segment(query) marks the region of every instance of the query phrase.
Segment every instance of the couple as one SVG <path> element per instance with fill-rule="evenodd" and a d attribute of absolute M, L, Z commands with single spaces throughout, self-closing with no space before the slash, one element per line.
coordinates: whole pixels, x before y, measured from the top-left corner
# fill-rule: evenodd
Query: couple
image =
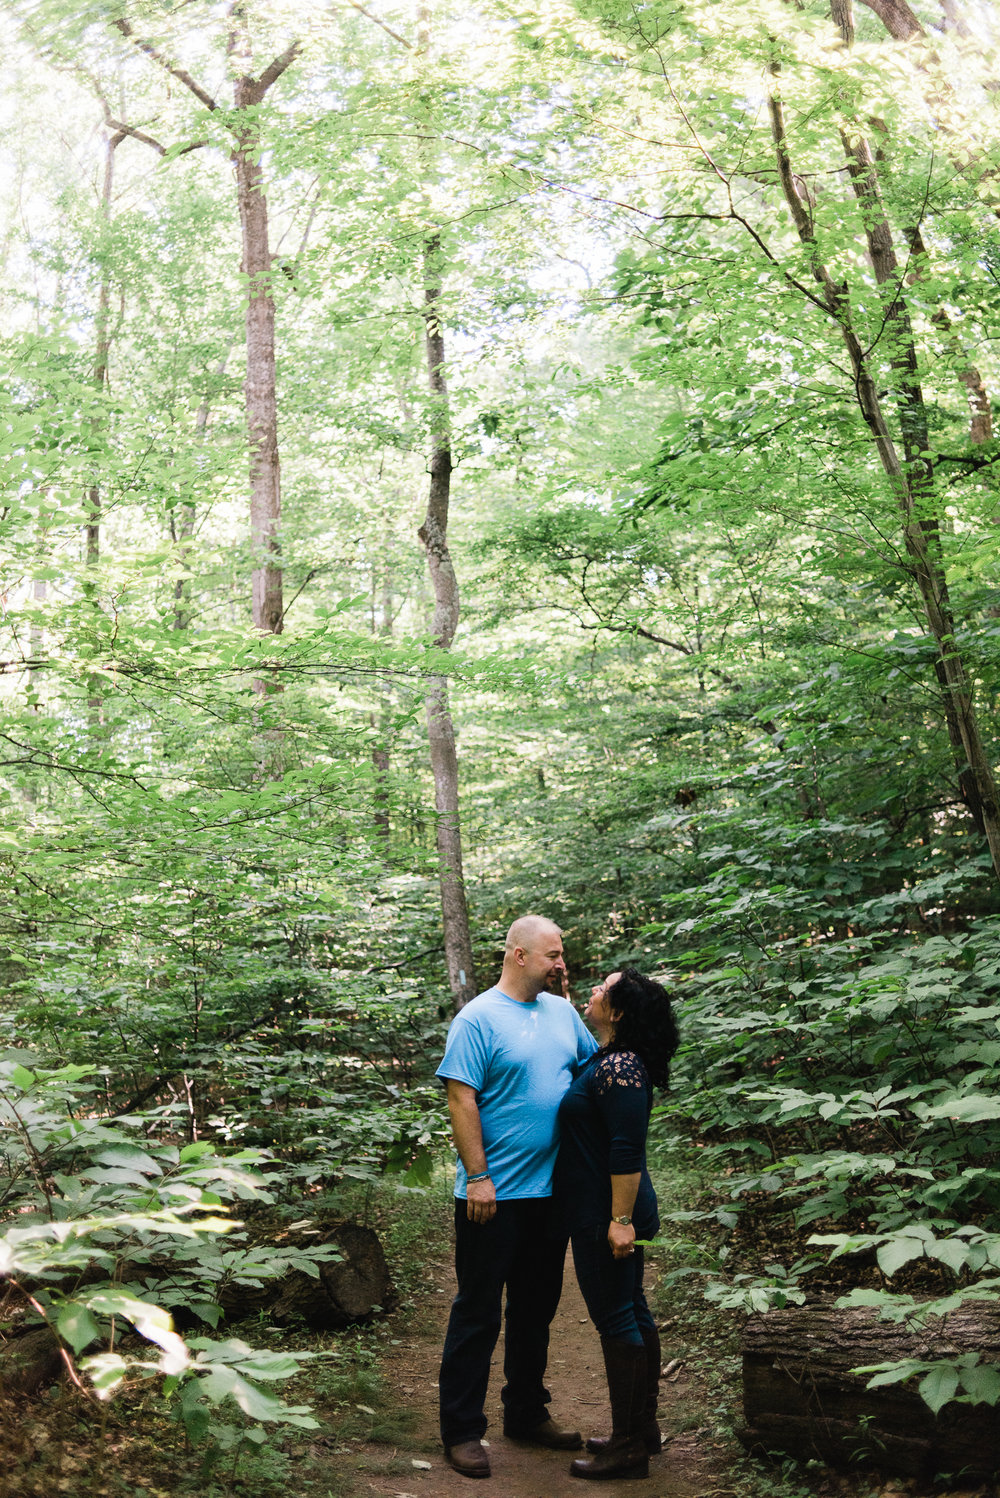
<path fill-rule="evenodd" d="M 648 1476 L 648 1454 L 662 1449 L 656 1414 L 660 1343 L 643 1294 L 643 1251 L 635 1242 L 658 1230 L 656 1200 L 645 1164 L 645 1142 L 653 1086 L 664 1086 L 677 1039 L 669 998 L 660 985 L 627 968 L 595 987 L 585 1011 L 593 1036 L 560 993 L 566 971 L 560 929 L 547 919 L 529 914 L 514 922 L 507 936 L 500 983 L 473 999 L 453 1020 L 438 1075 L 446 1080 L 450 1115 L 459 1158 L 455 1194 L 457 1296 L 453 1302 L 440 1371 L 441 1432 L 448 1461 L 464 1477 L 490 1477 L 484 1408 L 492 1353 L 500 1331 L 502 1295 L 506 1286 L 504 1434 L 541 1447 L 571 1450 L 582 1446 L 580 1432 L 562 1430 L 549 1416 L 545 1376 L 550 1324 L 559 1300 L 567 1237 L 586 1306 L 601 1338 L 612 1410 L 612 1435 L 586 1443 L 593 1456 L 572 1461 L 571 1474 L 592 1479 Z"/>

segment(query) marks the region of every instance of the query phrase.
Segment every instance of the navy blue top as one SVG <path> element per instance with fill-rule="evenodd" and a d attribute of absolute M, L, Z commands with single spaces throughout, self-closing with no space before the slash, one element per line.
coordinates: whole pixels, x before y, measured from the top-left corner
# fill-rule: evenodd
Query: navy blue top
<path fill-rule="evenodd" d="M 656 1196 L 646 1167 L 645 1144 L 652 1103 L 652 1086 L 640 1057 L 634 1051 L 599 1051 L 576 1067 L 574 1078 L 559 1107 L 560 1142 L 552 1190 L 563 1225 L 572 1234 L 584 1228 L 610 1223 L 612 1214 L 611 1175 L 641 1174 L 632 1218 L 637 1238 L 651 1238 L 659 1228 Z"/>

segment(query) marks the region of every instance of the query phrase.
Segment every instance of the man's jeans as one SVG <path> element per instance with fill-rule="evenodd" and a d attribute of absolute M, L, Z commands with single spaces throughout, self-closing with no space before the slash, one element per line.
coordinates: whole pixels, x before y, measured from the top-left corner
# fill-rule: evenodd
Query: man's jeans
<path fill-rule="evenodd" d="M 608 1242 L 606 1224 L 586 1228 L 572 1235 L 572 1250 L 577 1279 L 591 1319 L 601 1336 L 639 1345 L 643 1343 L 643 1332 L 655 1332 L 655 1325 L 647 1305 L 643 1289 L 644 1253 L 638 1246 L 632 1255 L 615 1260 Z"/>
<path fill-rule="evenodd" d="M 550 1395 L 544 1384 L 550 1326 L 561 1292 L 566 1236 L 553 1234 L 550 1198 L 500 1201 L 493 1221 L 481 1225 L 468 1221 L 466 1200 L 455 1199 L 455 1261 L 458 1292 L 452 1305 L 439 1378 L 442 1439 L 446 1447 L 481 1438 L 488 1426 L 484 1411 L 492 1354 L 500 1333 L 502 1291 L 506 1285 L 504 1384 L 501 1396 L 505 1409 L 505 1425 L 514 1430 L 531 1428 L 545 1418 Z"/>

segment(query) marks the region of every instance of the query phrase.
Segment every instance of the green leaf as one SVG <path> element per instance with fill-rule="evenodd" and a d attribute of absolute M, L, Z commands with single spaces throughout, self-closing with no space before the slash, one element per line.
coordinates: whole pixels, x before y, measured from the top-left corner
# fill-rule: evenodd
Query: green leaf
<path fill-rule="evenodd" d="M 915 1258 L 923 1255 L 926 1246 L 921 1239 L 901 1234 L 880 1245 L 876 1256 L 880 1268 L 886 1276 L 891 1277 L 898 1269 Z"/>
<path fill-rule="evenodd" d="M 203 1141 L 197 1141 L 184 1146 L 180 1151 L 179 1156 L 180 1163 L 188 1163 L 202 1159 L 205 1155 L 214 1154 L 214 1147 L 211 1143 Z"/>
<path fill-rule="evenodd" d="M 957 1274 L 961 1272 L 969 1262 L 971 1250 L 969 1245 L 958 1239 L 938 1239 L 931 1245 L 927 1245 L 926 1251 L 929 1257 L 936 1259 L 945 1264 Z"/>
<path fill-rule="evenodd" d="M 212 1403 L 219 1403 L 229 1396 L 253 1420 L 292 1424 L 307 1428 L 318 1428 L 318 1421 L 309 1417 L 307 1406 L 287 1406 L 279 1399 L 265 1393 L 240 1375 L 235 1369 L 224 1364 L 214 1364 L 208 1371 L 198 1375 L 199 1386 Z"/>
<path fill-rule="evenodd" d="M 193 1443 L 198 1444 L 208 1435 L 212 1424 L 212 1416 L 202 1403 L 184 1403 L 181 1408 L 181 1415 L 186 1435 Z"/>
<path fill-rule="evenodd" d="M 85 1359 L 81 1364 L 81 1368 L 91 1380 L 99 1396 L 103 1399 L 109 1398 L 125 1379 L 128 1372 L 128 1362 L 118 1353 L 107 1352 Z"/>
<path fill-rule="evenodd" d="M 57 1319 L 57 1331 L 70 1345 L 78 1356 L 89 1345 L 100 1337 L 100 1327 L 87 1306 L 71 1301 L 65 1303 L 60 1309 Z"/>
<path fill-rule="evenodd" d="M 164 1356 L 161 1366 L 165 1372 L 174 1373 L 186 1366 L 189 1360 L 185 1345 L 173 1328 L 169 1313 L 157 1305 L 137 1299 L 125 1293 L 112 1291 L 99 1291 L 87 1298 L 86 1303 L 92 1311 L 105 1316 L 121 1316 L 128 1320 L 143 1337 L 162 1348 Z"/>
<path fill-rule="evenodd" d="M 186 1309 L 214 1328 L 217 1328 L 224 1314 L 221 1306 L 212 1301 L 197 1300 L 183 1302 Z"/>
<path fill-rule="evenodd" d="M 970 1366 L 963 1367 L 960 1374 L 961 1386 L 970 1403 L 983 1403 L 994 1405 L 1000 1402 L 1000 1369 L 991 1365 L 978 1363 Z"/>
<path fill-rule="evenodd" d="M 948 1102 L 927 1107 L 925 1116 L 930 1119 L 947 1118 L 969 1123 L 989 1121 L 1000 1119 L 1000 1098 L 988 1096 L 984 1094 L 971 1094 L 957 1097 Z"/>
<path fill-rule="evenodd" d="M 954 1398 L 959 1386 L 959 1369 L 952 1363 L 942 1363 L 931 1369 L 920 1382 L 918 1386 L 920 1394 L 924 1401 L 936 1415 L 944 1405 Z"/>
<path fill-rule="evenodd" d="M 108 1147 L 95 1153 L 94 1158 L 107 1165 L 124 1167 L 132 1171 L 153 1175 L 162 1175 L 162 1166 L 151 1156 L 141 1149 L 125 1144 Z"/>
<path fill-rule="evenodd" d="M 913 1360 L 907 1360 L 897 1365 L 885 1368 L 869 1380 L 867 1387 L 872 1388 L 884 1387 L 901 1382 L 914 1375 L 923 1365 L 914 1366 Z M 861 1374 L 870 1370 L 866 1368 L 859 1368 L 851 1371 Z"/>

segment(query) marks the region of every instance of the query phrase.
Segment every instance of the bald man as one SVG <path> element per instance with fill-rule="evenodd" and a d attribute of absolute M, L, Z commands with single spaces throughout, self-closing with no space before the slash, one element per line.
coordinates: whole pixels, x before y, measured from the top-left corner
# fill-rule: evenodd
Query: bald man
<path fill-rule="evenodd" d="M 582 1444 L 579 1432 L 562 1430 L 548 1415 L 549 1392 L 544 1385 L 550 1324 L 560 1298 L 566 1237 L 551 1219 L 552 1174 L 557 1150 L 557 1110 L 578 1065 L 596 1049 L 596 1042 L 560 991 L 566 972 L 560 928 L 546 918 L 528 914 L 515 921 L 508 932 L 500 981 L 467 1004 L 453 1020 L 438 1075 L 445 1080 L 458 1161 L 455 1200 L 457 1294 L 452 1306 L 440 1373 L 441 1434 L 450 1466 L 466 1477 L 490 1477 L 490 1461 L 481 1440 L 488 1426 L 484 1411 L 491 1357 L 499 1335 L 505 1288 L 504 1435 L 533 1445 L 574 1450 Z"/>

